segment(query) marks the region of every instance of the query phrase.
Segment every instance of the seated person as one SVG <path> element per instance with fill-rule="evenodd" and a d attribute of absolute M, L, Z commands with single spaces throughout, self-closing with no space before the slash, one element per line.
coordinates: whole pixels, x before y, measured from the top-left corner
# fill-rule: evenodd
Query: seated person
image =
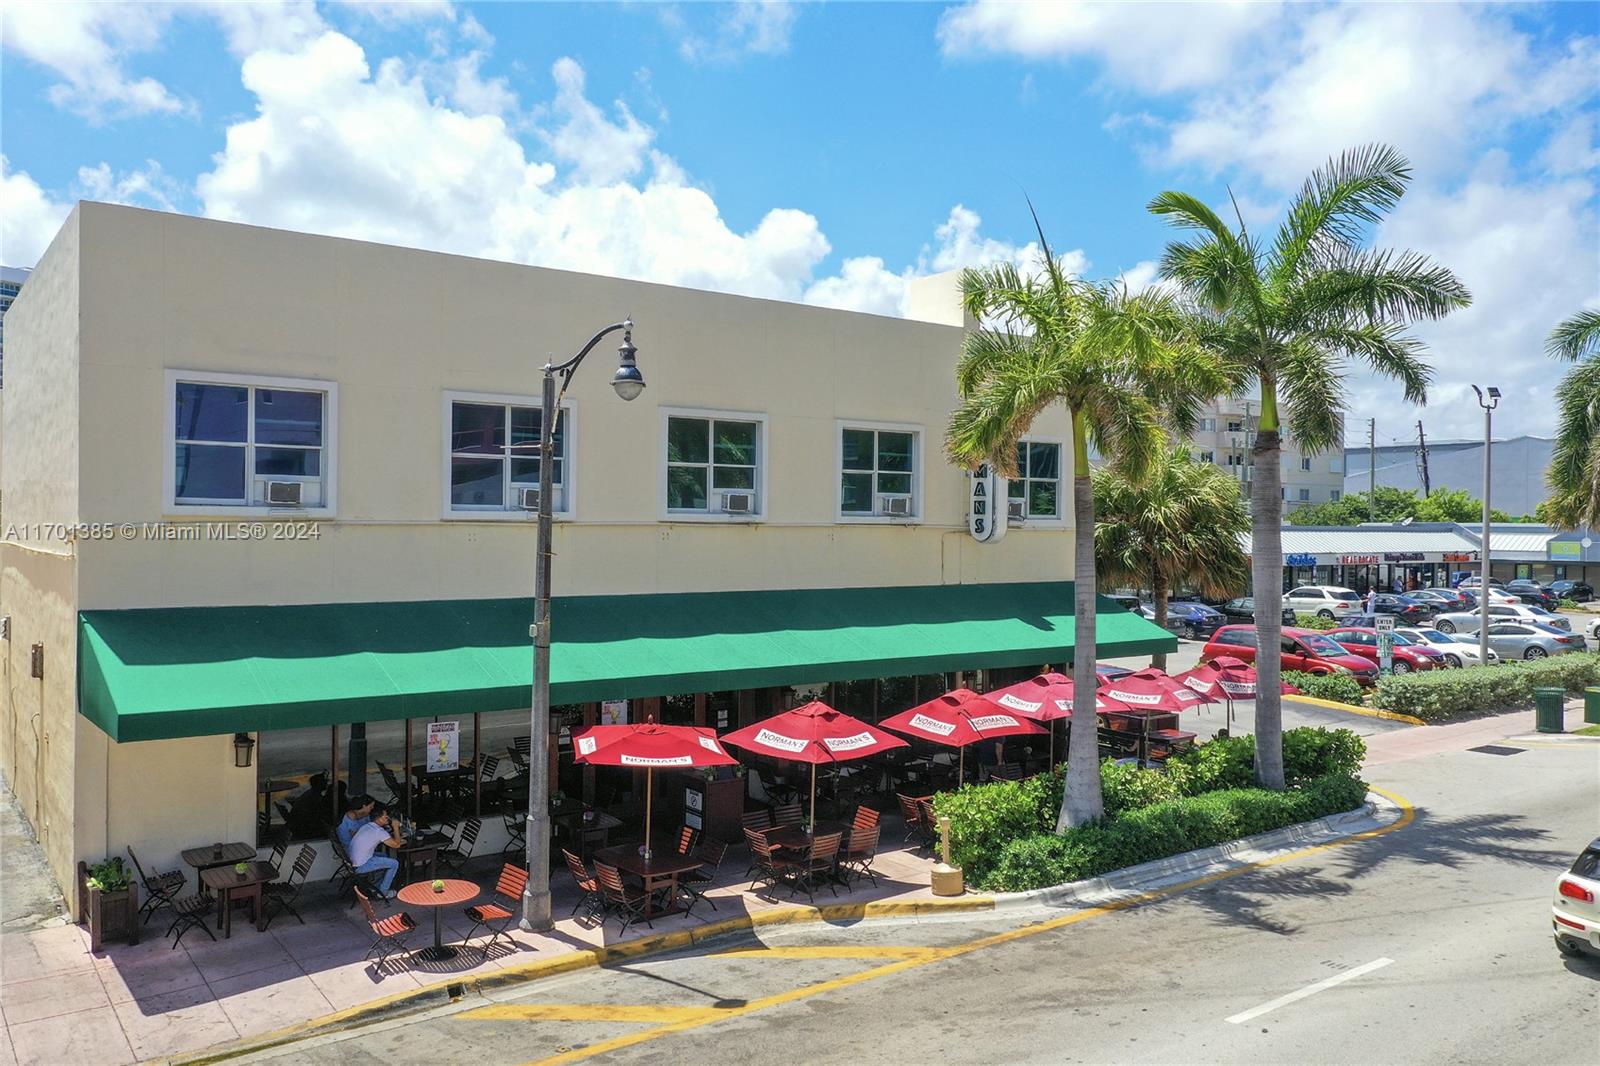
<path fill-rule="evenodd" d="M 375 800 L 369 795 L 359 795 L 346 800 L 344 816 L 335 829 L 335 836 L 349 855 L 355 835 L 363 826 L 370 822 Z"/>
<path fill-rule="evenodd" d="M 377 887 L 384 896 L 388 895 L 398 868 L 398 861 L 394 858 L 376 853 L 380 844 L 398 848 L 404 842 L 397 829 L 391 828 L 389 815 L 386 809 L 379 807 L 372 811 L 371 818 L 356 831 L 349 852 L 352 866 L 356 873 L 361 874 L 382 872 Z"/>
<path fill-rule="evenodd" d="M 329 792 L 327 774 L 318 772 L 309 779 L 308 787 L 291 799 L 285 821 L 295 839 L 312 839 L 322 835 L 326 826 L 331 819 L 331 798 Z"/>

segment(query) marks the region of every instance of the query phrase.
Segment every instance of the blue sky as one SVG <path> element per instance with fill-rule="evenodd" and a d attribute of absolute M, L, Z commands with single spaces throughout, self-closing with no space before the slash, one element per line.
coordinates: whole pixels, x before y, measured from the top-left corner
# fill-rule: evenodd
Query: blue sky
<path fill-rule="evenodd" d="M 76 198 L 115 200 L 196 214 L 896 314 L 909 277 L 1034 252 L 1023 190 L 1037 203 L 1053 244 L 1085 275 L 1149 283 L 1166 233 L 1142 208 L 1155 192 L 1179 186 L 1223 205 L 1231 188 L 1251 226 L 1269 227 L 1309 168 L 1336 151 L 1378 138 L 1397 144 L 1415 163 L 1414 189 L 1377 238 L 1432 253 L 1463 276 L 1478 298 L 1473 309 L 1422 330 L 1442 371 L 1426 416 L 1432 436 L 1469 435 L 1468 382 L 1497 380 L 1509 393 L 1500 425 L 1523 433 L 1549 430 L 1550 376 L 1538 348 L 1551 323 L 1600 296 L 1595 139 L 1600 5 L 950 4 L 223 4 L 6 4 L 0 87 L 0 258 L 28 266 Z M 1392 413 L 1396 435 L 1413 418 L 1388 387 L 1351 374 L 1351 405 Z"/>

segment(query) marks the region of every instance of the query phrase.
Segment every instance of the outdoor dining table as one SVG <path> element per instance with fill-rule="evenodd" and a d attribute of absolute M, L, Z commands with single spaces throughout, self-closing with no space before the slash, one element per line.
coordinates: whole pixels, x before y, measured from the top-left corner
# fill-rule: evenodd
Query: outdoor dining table
<path fill-rule="evenodd" d="M 599 849 L 594 856 L 595 861 L 610 866 L 640 879 L 647 894 L 644 916 L 649 918 L 678 909 L 678 880 L 684 874 L 698 869 L 704 861 L 693 855 L 682 855 L 668 845 L 653 849 L 651 857 L 647 859 L 639 853 L 639 844 L 625 844 Z M 671 904 L 658 910 L 655 901 L 657 892 L 664 892 Z"/>
<path fill-rule="evenodd" d="M 802 825 L 790 825 L 778 827 L 765 831 L 764 835 L 768 843 L 777 845 L 787 850 L 803 852 L 807 850 L 815 836 L 820 835 L 824 836 L 834 833 L 848 835 L 851 827 L 843 823 L 820 820 L 815 825 L 813 833 L 808 833 Z"/>
<path fill-rule="evenodd" d="M 425 865 L 428 877 L 433 878 L 439 850 L 451 844 L 451 837 L 439 832 L 427 831 L 414 836 L 406 837 L 401 845 L 390 848 L 400 863 L 401 876 L 408 880 L 414 875 L 417 868 Z"/>
<path fill-rule="evenodd" d="M 219 843 L 184 850 L 179 855 L 185 864 L 197 871 L 197 883 L 203 888 L 204 884 L 200 877 L 207 869 L 224 866 L 231 867 L 240 862 L 254 861 L 258 850 L 253 845 L 242 842 Z"/>
<path fill-rule="evenodd" d="M 265 931 L 266 913 L 262 898 L 262 885 L 277 879 L 278 869 L 270 863 L 262 861 L 244 862 L 245 872 L 240 872 L 233 866 L 213 866 L 203 869 L 199 874 L 201 885 L 215 894 L 218 904 L 218 928 L 223 931 L 224 940 L 231 937 L 231 918 L 235 903 L 245 900 L 250 901 L 257 931 Z"/>
<path fill-rule="evenodd" d="M 458 951 L 457 947 L 444 945 L 442 941 L 442 915 L 444 908 L 469 903 L 482 892 L 477 885 L 470 881 L 451 879 L 442 881 L 443 891 L 435 891 L 431 880 L 406 884 L 395 893 L 399 902 L 411 907 L 434 908 L 434 945 L 417 953 L 423 958 L 432 961 L 448 960 L 455 957 Z"/>

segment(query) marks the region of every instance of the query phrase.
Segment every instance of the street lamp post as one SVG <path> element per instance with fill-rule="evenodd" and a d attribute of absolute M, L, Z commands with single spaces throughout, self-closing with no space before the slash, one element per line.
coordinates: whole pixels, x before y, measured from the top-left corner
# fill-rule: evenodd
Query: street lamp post
<path fill-rule="evenodd" d="M 1490 602 L 1491 516 L 1490 488 L 1492 465 L 1492 413 L 1498 405 L 1501 395 L 1497 387 L 1490 386 L 1485 390 L 1473 385 L 1480 406 L 1484 411 L 1484 438 L 1481 534 L 1481 563 L 1479 593 L 1479 663 L 1489 663 L 1488 650 L 1489 606 Z"/>
<path fill-rule="evenodd" d="M 621 329 L 623 333 L 618 366 L 612 378 L 612 386 L 624 402 L 634 400 L 646 386 L 635 361 L 636 351 L 631 339 L 632 320 L 625 320 L 602 329 L 575 356 L 561 364 L 547 363 L 543 368 L 539 448 L 539 486 L 533 623 L 529 631 L 533 641 L 533 666 L 528 808 L 525 837 L 528 875 L 523 896 L 520 928 L 525 931 L 547 930 L 552 925 L 549 877 L 550 825 L 548 808 L 550 695 L 549 674 L 551 640 L 550 613 L 550 585 L 552 549 L 552 496 L 554 439 L 560 415 L 560 403 L 579 364 L 604 337 Z M 559 395 L 556 384 L 558 374 L 561 380 Z"/>

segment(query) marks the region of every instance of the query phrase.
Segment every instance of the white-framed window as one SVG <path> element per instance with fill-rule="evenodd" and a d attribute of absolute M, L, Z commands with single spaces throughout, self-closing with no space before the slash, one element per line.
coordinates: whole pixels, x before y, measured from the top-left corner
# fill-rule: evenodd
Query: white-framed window
<path fill-rule="evenodd" d="M 1021 502 L 1021 517 L 1028 521 L 1059 522 L 1063 520 L 1060 486 L 1062 478 L 1061 467 L 1062 445 L 1059 441 L 1029 439 L 1019 442 L 1017 457 L 1019 476 L 1008 483 L 1008 502 L 1013 506 Z"/>
<path fill-rule="evenodd" d="M 1298 491 L 1298 499 L 1301 501 L 1310 501 L 1311 497 L 1311 492 L 1309 488 L 1300 488 Z"/>
<path fill-rule="evenodd" d="M 1203 432 L 1215 432 L 1217 427 L 1217 419 L 1210 417 L 1200 419 L 1199 429 Z"/>
<path fill-rule="evenodd" d="M 1302 457 L 1300 460 L 1300 470 L 1304 472 L 1309 472 L 1312 468 L 1312 459 L 1309 457 Z"/>
<path fill-rule="evenodd" d="M 922 515 L 922 427 L 914 424 L 849 421 L 837 422 L 838 516 L 839 520 L 887 522 L 920 519 Z"/>
<path fill-rule="evenodd" d="M 325 516 L 335 512 L 337 385 L 330 381 L 169 370 L 165 374 L 164 502 L 168 512 L 224 509 L 231 513 L 266 514 L 290 511 Z"/>
<path fill-rule="evenodd" d="M 766 514 L 767 417 L 763 414 L 687 409 L 663 409 L 663 443 L 662 518 L 672 520 L 760 521 Z"/>
<path fill-rule="evenodd" d="M 539 469 L 538 443 L 543 428 L 540 401 L 525 396 L 449 391 L 443 397 L 442 423 L 444 428 L 443 514 L 447 517 L 526 519 L 537 512 L 523 505 L 523 489 L 538 489 Z M 573 458 L 568 445 L 574 431 L 574 411 L 571 401 L 563 401 L 554 440 L 552 513 L 570 518 L 575 503 Z"/>
<path fill-rule="evenodd" d="M 1226 466 L 1235 467 L 1244 465 L 1244 457 L 1237 453 L 1228 453 Z"/>
<path fill-rule="evenodd" d="M 1199 462 L 1209 464 L 1215 464 L 1215 453 L 1213 449 L 1199 452 Z"/>
<path fill-rule="evenodd" d="M 1337 502 L 1342 498 L 1342 490 L 1330 490 L 1330 500 Z"/>
<path fill-rule="evenodd" d="M 1227 431 L 1236 433 L 1244 431 L 1244 423 L 1240 420 L 1229 420 L 1227 423 Z"/>

